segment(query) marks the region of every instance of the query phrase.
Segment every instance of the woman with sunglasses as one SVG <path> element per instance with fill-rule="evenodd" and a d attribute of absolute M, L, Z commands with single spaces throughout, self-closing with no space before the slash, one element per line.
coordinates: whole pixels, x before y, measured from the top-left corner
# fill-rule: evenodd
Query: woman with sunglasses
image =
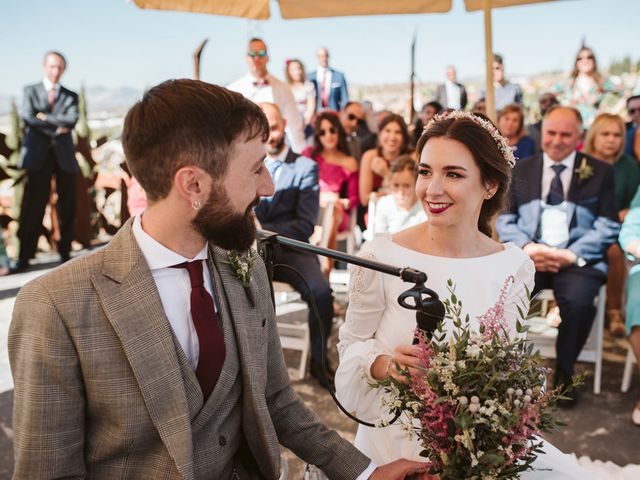
<path fill-rule="evenodd" d="M 584 129 L 587 129 L 591 124 L 606 93 L 614 90 L 614 85 L 599 72 L 595 55 L 592 49 L 586 46 L 582 46 L 576 56 L 574 67 L 568 80 L 560 83 L 555 87 L 561 104 L 573 106 L 579 110 L 582 116 Z"/>
<path fill-rule="evenodd" d="M 378 129 L 378 148 L 366 151 L 362 157 L 360 166 L 359 195 L 361 206 L 367 206 L 372 192 L 377 192 L 382 187 L 384 179 L 388 176 L 391 164 L 400 156 L 409 152 L 409 135 L 407 126 L 402 117 L 396 114 L 388 114 L 380 123 Z"/>
<path fill-rule="evenodd" d="M 310 81 L 306 80 L 306 76 L 304 66 L 300 60 L 296 59 L 286 60 L 285 75 L 286 81 L 290 87 L 294 97 L 300 114 L 303 120 L 306 131 L 311 122 L 316 109 L 316 95 L 314 86 Z"/>
<path fill-rule="evenodd" d="M 624 153 L 625 145 L 625 125 L 621 117 L 612 114 L 602 113 L 596 117 L 593 123 L 587 132 L 583 152 L 614 166 L 615 196 L 619 211 L 619 221 L 623 222 L 628 212 L 633 198 L 640 184 L 640 167 L 635 159 Z M 607 299 L 607 314 L 610 332 L 616 336 L 625 336 L 624 316 L 622 308 L 622 293 L 626 275 L 625 260 L 620 245 L 616 242 L 608 249 L 607 254 L 609 267 L 608 272 L 606 301 Z"/>
<path fill-rule="evenodd" d="M 302 155 L 311 158 L 317 162 L 319 167 L 320 205 L 324 208 L 332 201 L 334 210 L 328 244 L 328 248 L 335 249 L 338 231 L 345 231 L 349 226 L 349 213 L 358 205 L 358 166 L 355 158 L 350 155 L 346 134 L 337 113 L 325 110 L 317 115 L 314 124 L 313 145 L 303 151 Z M 328 279 L 334 263 L 333 259 L 323 258 L 323 271 Z"/>
<path fill-rule="evenodd" d="M 492 239 L 493 219 L 506 206 L 512 167 L 515 163 L 511 149 L 492 123 L 484 118 L 467 112 L 453 111 L 436 116 L 427 126 L 416 147 L 419 159 L 416 193 L 429 220 L 392 235 L 381 235 L 363 245 L 360 256 L 390 265 L 408 265 L 423 271 L 428 275 L 427 287 L 435 291 L 442 300 L 450 298 L 447 283 L 450 278 L 474 330 L 479 331 L 479 316 L 503 308 L 507 328 L 514 333 L 519 307 L 528 308 L 527 291 L 533 291 L 535 267 L 527 255 L 513 243 L 502 244 Z M 370 387 L 370 383 L 391 377 L 399 381 L 407 381 L 398 369 L 419 366 L 419 350 L 412 345 L 416 321 L 415 312 L 399 306 L 398 296 L 410 286 L 398 278 L 356 266 L 351 275 L 349 304 L 344 325 L 340 327 L 338 350 L 341 361 L 335 377 L 336 392 L 344 407 L 370 423 L 387 416 L 381 408 L 382 389 Z M 358 427 L 354 445 L 379 465 L 397 458 L 420 459 L 421 447 L 417 439 L 408 439 L 405 430 L 397 423 L 384 428 Z M 592 478 L 571 458 L 545 442 L 545 453 L 540 455 L 533 466 L 550 470 L 523 473 L 520 478 L 528 480 L 559 479 L 587 480 Z M 447 329 L 451 329 L 451 320 L 445 320 Z"/>

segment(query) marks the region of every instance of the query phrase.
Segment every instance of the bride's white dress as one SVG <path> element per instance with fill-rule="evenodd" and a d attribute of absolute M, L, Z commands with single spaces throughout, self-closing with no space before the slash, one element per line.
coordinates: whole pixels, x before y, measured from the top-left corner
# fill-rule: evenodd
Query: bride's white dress
<path fill-rule="evenodd" d="M 338 397 L 345 407 L 364 420 L 371 421 L 384 416 L 380 408 L 381 390 L 369 388 L 371 364 L 379 354 L 392 354 L 396 345 L 411 343 L 416 324 L 415 313 L 400 306 L 397 301 L 399 295 L 412 286 L 397 278 L 359 267 L 352 272 L 350 286 L 350 297 L 345 324 L 340 328 L 338 349 L 341 362 L 336 373 L 336 388 Z M 384 263 L 423 270 L 428 276 L 427 287 L 437 292 L 441 299 L 448 298 L 447 280 L 451 279 L 455 284 L 456 296 L 463 301 L 463 312 L 468 313 L 473 327 L 479 328 L 477 317 L 495 305 L 506 279 L 513 275 L 514 281 L 509 288 L 505 307 L 505 316 L 514 327 L 518 317 L 517 308 L 526 298 L 526 288 L 533 290 L 535 269 L 531 260 L 520 248 L 510 243 L 505 244 L 503 251 L 482 257 L 457 259 L 427 255 L 403 247 L 393 242 L 391 235 L 381 235 L 364 244 L 360 256 Z M 410 441 L 397 424 L 384 428 L 371 428 L 359 425 L 354 444 L 379 465 L 401 458 L 424 460 L 419 454 L 421 449 L 416 439 Z M 536 471 L 524 473 L 521 478 L 529 480 L 569 479 L 588 480 L 593 478 L 590 473 L 581 467 L 573 456 L 564 454 L 546 441 L 543 454 L 535 462 Z"/>

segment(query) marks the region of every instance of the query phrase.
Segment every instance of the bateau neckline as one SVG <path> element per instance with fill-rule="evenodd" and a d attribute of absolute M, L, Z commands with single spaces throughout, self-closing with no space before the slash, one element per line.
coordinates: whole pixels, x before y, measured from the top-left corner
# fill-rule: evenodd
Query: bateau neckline
<path fill-rule="evenodd" d="M 460 261 L 469 260 L 479 260 L 488 259 L 505 253 L 513 249 L 515 245 L 513 242 L 506 242 L 502 244 L 504 248 L 497 252 L 486 255 L 474 257 L 449 257 L 441 256 L 420 252 L 401 245 L 393 241 L 391 234 L 386 234 L 382 237 L 394 246 L 401 249 L 416 255 L 424 256 L 435 259 Z"/>

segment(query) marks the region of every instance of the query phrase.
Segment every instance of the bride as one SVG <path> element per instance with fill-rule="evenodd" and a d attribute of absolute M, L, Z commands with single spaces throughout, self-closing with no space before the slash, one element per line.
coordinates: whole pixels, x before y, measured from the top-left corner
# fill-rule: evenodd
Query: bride
<path fill-rule="evenodd" d="M 363 245 L 360 255 L 379 262 L 412 267 L 426 272 L 429 277 L 426 286 L 434 290 L 443 299 L 448 297 L 447 280 L 451 279 L 456 284 L 456 295 L 462 300 L 464 312 L 469 314 L 473 328 L 478 329 L 478 317 L 495 305 L 507 277 L 513 277 L 504 307 L 506 318 L 514 331 L 518 306 L 533 288 L 535 271 L 533 263 L 523 251 L 512 243 L 502 244 L 491 239 L 491 221 L 505 206 L 514 158 L 505 140 L 491 122 L 472 114 L 456 111 L 434 117 L 418 142 L 419 168 L 416 192 L 428 217 L 426 222 L 393 235 L 382 235 Z M 344 324 L 340 329 L 338 349 L 341 361 L 335 378 L 337 396 L 345 407 L 364 420 L 372 421 L 385 416 L 380 406 L 381 390 L 370 387 L 370 383 L 391 376 L 402 379 L 395 367 L 416 367 L 419 361 L 411 344 L 416 323 L 415 313 L 400 306 L 396 298 L 410 287 L 400 279 L 358 267 L 352 274 L 349 306 Z M 359 425 L 355 445 L 379 465 L 399 458 L 420 459 L 421 448 L 417 440 L 410 440 L 397 424 L 384 428 L 371 428 Z M 537 471 L 521 474 L 525 479 L 592 479 L 591 475 L 579 466 L 575 459 L 545 442 L 544 451 L 533 464 Z"/>

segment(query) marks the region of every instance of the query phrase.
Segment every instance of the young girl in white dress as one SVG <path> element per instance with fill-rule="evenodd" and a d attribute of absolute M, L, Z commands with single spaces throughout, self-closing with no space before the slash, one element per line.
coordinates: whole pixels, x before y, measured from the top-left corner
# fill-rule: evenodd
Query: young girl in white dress
<path fill-rule="evenodd" d="M 475 328 L 479 328 L 478 317 L 494 306 L 507 279 L 512 276 L 504 307 L 507 320 L 514 328 L 518 317 L 517 306 L 526 300 L 526 290 L 533 291 L 535 268 L 529 257 L 513 243 L 502 244 L 492 239 L 492 220 L 505 206 L 514 158 L 505 140 L 491 123 L 481 117 L 461 112 L 451 112 L 432 119 L 418 143 L 419 169 L 416 193 L 428 217 L 427 221 L 393 235 L 383 235 L 363 245 L 360 256 L 384 263 L 415 268 L 428 274 L 427 287 L 433 289 L 443 299 L 448 297 L 447 280 L 451 279 L 456 285 L 456 293 Z M 398 278 L 358 267 L 353 271 L 350 288 L 350 300 L 345 323 L 340 330 L 338 349 L 341 361 L 335 379 L 338 398 L 349 411 L 370 422 L 387 417 L 380 407 L 381 390 L 370 388 L 369 383 L 391 376 L 402 379 L 395 366 L 414 367 L 419 364 L 415 348 L 411 345 L 416 324 L 415 312 L 403 308 L 397 303 L 398 296 L 411 286 Z M 380 465 L 399 458 L 420 459 L 421 448 L 417 440 L 410 440 L 397 424 L 382 428 L 371 428 L 359 425 L 354 445 Z M 581 468 L 575 459 L 545 442 L 545 454 L 539 456 L 534 465 L 539 470 L 522 474 L 525 479 L 591 479 L 590 474 Z"/>

